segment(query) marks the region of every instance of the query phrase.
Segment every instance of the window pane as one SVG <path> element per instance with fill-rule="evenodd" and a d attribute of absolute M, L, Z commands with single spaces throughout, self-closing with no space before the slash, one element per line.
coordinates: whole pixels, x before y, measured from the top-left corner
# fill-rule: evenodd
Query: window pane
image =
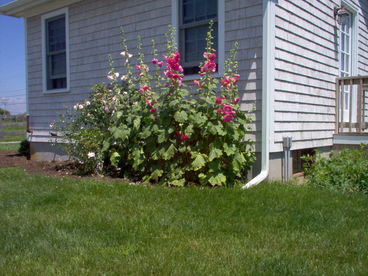
<path fill-rule="evenodd" d="M 62 50 L 65 50 L 66 46 L 65 35 L 66 37 L 65 28 L 65 18 L 64 16 L 59 18 L 50 20 L 47 23 L 47 27 L 48 33 L 47 31 L 48 39 L 48 51 L 51 52 Z"/>
<path fill-rule="evenodd" d="M 65 75 L 66 73 L 66 56 L 65 52 L 60 54 L 53 55 L 49 58 L 51 58 L 51 76 L 60 75 Z"/>
<path fill-rule="evenodd" d="M 189 62 L 200 62 L 203 58 L 203 53 L 205 49 L 206 45 L 206 35 L 208 31 L 208 25 L 204 25 L 202 26 L 185 29 L 184 32 L 185 43 L 184 62 L 188 63 Z M 213 27 L 214 27 L 214 48 L 217 49 L 217 23 L 215 23 Z"/>
<path fill-rule="evenodd" d="M 182 0 L 182 20 L 183 24 L 185 24 L 195 22 L 199 22 L 205 20 L 212 19 L 217 17 L 217 0 Z"/>

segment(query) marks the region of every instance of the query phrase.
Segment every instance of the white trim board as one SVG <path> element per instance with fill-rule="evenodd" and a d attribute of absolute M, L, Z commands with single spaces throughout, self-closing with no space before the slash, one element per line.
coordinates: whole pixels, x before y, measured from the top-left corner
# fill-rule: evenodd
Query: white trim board
<path fill-rule="evenodd" d="M 41 19 L 42 45 L 42 80 L 43 94 L 47 94 L 64 93 L 70 91 L 70 75 L 69 52 L 69 15 L 68 8 L 64 8 L 42 15 Z M 45 21 L 50 18 L 58 16 L 59 15 L 65 15 L 65 19 L 66 45 L 66 70 L 67 86 L 65 89 L 61 89 L 47 90 L 47 85 L 46 52 L 46 44 Z"/>

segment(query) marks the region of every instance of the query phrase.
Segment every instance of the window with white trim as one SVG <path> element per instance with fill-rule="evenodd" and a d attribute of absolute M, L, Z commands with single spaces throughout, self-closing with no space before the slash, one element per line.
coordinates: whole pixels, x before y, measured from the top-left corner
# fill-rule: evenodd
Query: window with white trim
<path fill-rule="evenodd" d="M 353 49 L 352 44 L 353 20 L 353 16 L 349 11 L 342 17 L 341 21 L 339 35 L 339 77 L 348 77 L 352 75 L 352 54 Z M 345 86 L 343 89 L 344 108 L 346 116 L 348 115 L 350 104 L 350 90 L 349 86 Z"/>
<path fill-rule="evenodd" d="M 198 66 L 201 61 L 203 61 L 203 55 L 206 45 L 206 35 L 208 31 L 209 23 L 212 19 L 214 23 L 213 27 L 214 31 L 213 33 L 214 39 L 214 48 L 218 50 L 219 41 L 218 14 L 218 0 L 179 0 L 179 51 L 182 53 L 181 62 L 184 68 L 184 74 L 197 74 L 199 70 Z"/>
<path fill-rule="evenodd" d="M 65 9 L 61 10 L 61 11 L 48 14 L 42 17 L 43 23 L 43 51 L 44 89 L 45 92 L 60 92 L 67 91 L 68 87 L 68 37 L 67 26 L 68 22 L 67 17 L 67 13 Z"/>

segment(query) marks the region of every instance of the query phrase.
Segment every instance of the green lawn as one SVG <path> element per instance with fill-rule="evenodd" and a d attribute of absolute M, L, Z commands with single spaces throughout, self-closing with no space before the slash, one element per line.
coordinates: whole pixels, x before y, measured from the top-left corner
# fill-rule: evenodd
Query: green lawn
<path fill-rule="evenodd" d="M 368 275 L 368 197 L 360 194 L 345 194 L 303 186 L 264 184 L 245 191 L 233 188 L 175 188 L 132 186 L 119 183 L 65 179 L 56 179 L 38 175 L 28 175 L 21 169 L 0 169 L 0 270 L 2 275 Z"/>
<path fill-rule="evenodd" d="M 26 132 L 26 127 L 25 125 L 23 126 L 5 126 L 3 127 L 3 131 L 22 131 Z"/>
<path fill-rule="evenodd" d="M 19 143 L 10 143 L 12 144 L 8 143 L 1 143 L 0 146 L 0 151 L 8 151 L 13 150 L 17 151 L 19 148 Z"/>

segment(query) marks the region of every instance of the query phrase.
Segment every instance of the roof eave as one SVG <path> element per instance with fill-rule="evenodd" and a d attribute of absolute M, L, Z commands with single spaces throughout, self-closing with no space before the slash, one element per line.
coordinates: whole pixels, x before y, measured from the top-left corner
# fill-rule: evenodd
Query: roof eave
<path fill-rule="evenodd" d="M 0 7 L 0 14 L 2 14 L 14 17 L 29 17 L 44 13 L 56 9 L 61 8 L 74 3 L 81 1 L 82 0 L 24 0 L 16 0 Z"/>

